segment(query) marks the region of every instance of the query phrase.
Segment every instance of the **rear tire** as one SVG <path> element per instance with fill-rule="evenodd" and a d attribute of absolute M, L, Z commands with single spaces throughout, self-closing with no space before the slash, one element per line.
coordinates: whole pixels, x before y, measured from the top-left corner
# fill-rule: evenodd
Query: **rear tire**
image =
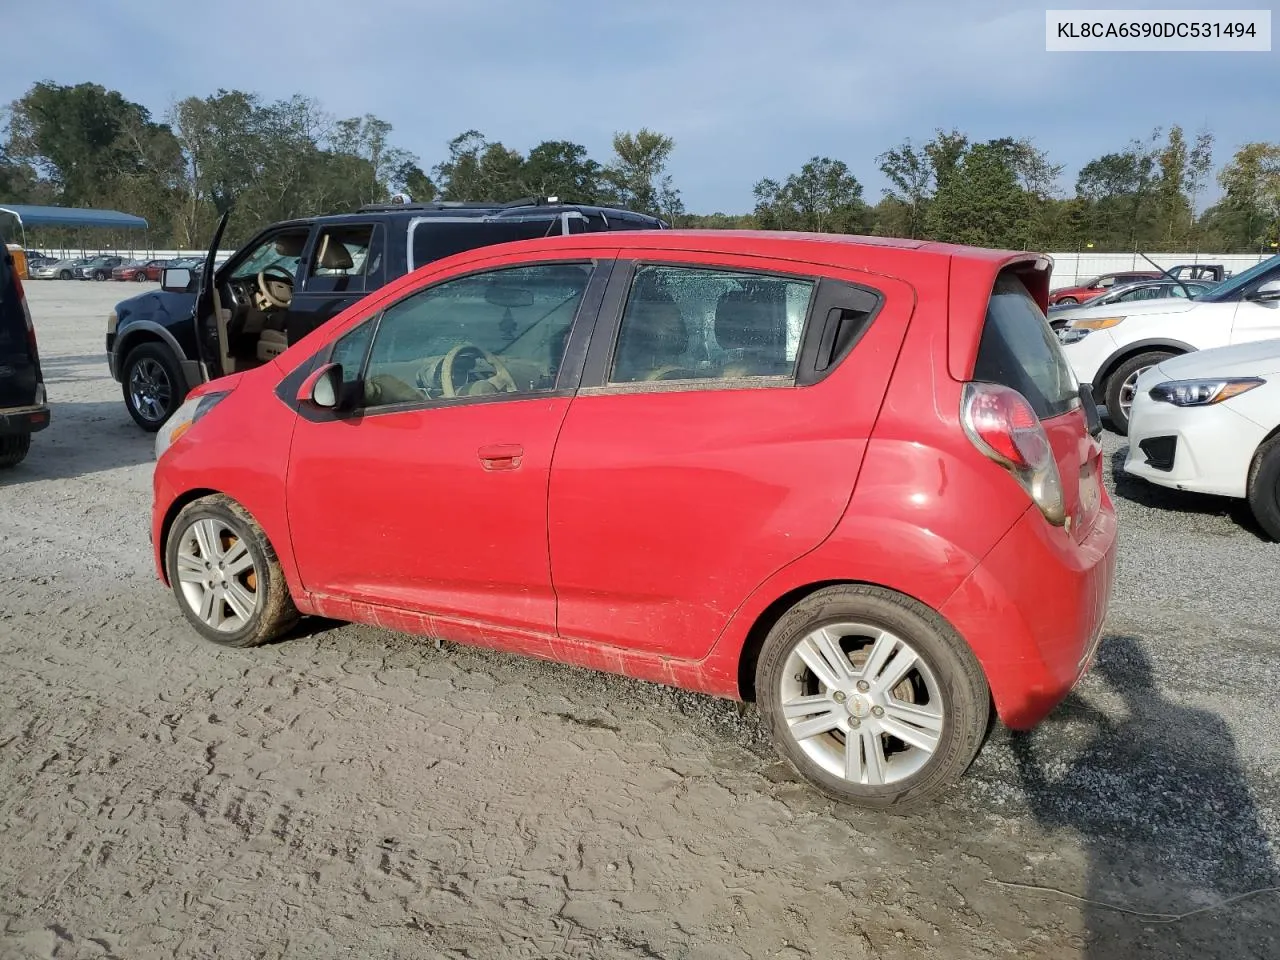
<path fill-rule="evenodd" d="M 30 433 L 10 436 L 0 437 L 0 468 L 8 468 L 13 467 L 23 461 L 29 451 L 31 439 Z"/>
<path fill-rule="evenodd" d="M 64 270 L 59 271 L 58 278 L 62 280 L 68 280 L 72 279 L 72 274 L 70 270 Z"/>
<path fill-rule="evenodd" d="M 1068 305 L 1075 305 L 1079 302 L 1076 298 L 1072 297 L 1064 297 L 1057 301 L 1055 301 L 1059 304 Z"/>
<path fill-rule="evenodd" d="M 802 776 L 829 797 L 858 806 L 903 812 L 934 799 L 954 785 L 973 761 L 988 731 L 991 697 L 983 671 L 968 645 L 942 617 L 919 602 L 890 590 L 866 585 L 842 585 L 821 589 L 800 601 L 779 620 L 765 640 L 756 669 L 756 697 L 778 751 Z M 832 651 L 818 663 L 827 680 L 811 667 L 815 651 Z M 890 733 L 890 727 L 919 742 L 916 746 Z"/>
<path fill-rule="evenodd" d="M 275 552 L 259 525 L 242 506 L 222 494 L 204 497 L 185 506 L 174 520 L 165 545 L 165 570 L 181 611 L 201 636 L 218 645 L 241 648 L 261 645 L 285 634 L 300 619 Z"/>
<path fill-rule="evenodd" d="M 1137 378 L 1148 368 L 1179 354 L 1171 351 L 1150 351 L 1131 357 L 1112 372 L 1105 385 L 1104 397 L 1109 417 L 1117 433 L 1122 436 L 1127 436 L 1129 422 L 1128 409 L 1132 404 L 1132 391 Z"/>
<path fill-rule="evenodd" d="M 155 432 L 162 426 L 184 400 L 187 392 L 187 386 L 175 357 L 167 347 L 157 342 L 146 342 L 132 349 L 127 355 L 121 370 L 121 382 L 125 405 L 137 425 L 147 432 Z"/>
<path fill-rule="evenodd" d="M 146 282 L 148 278 L 145 272 L 141 271 L 135 274 L 134 279 L 135 282 Z"/>
<path fill-rule="evenodd" d="M 1250 471 L 1247 488 L 1247 499 L 1254 516 L 1267 535 L 1275 541 L 1280 541 L 1280 435 L 1265 442 L 1258 449 Z"/>

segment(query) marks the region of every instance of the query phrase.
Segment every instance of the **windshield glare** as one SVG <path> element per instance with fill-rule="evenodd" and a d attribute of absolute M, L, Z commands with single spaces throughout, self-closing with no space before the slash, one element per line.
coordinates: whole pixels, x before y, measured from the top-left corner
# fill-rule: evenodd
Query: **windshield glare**
<path fill-rule="evenodd" d="M 1266 273 L 1280 265 L 1280 253 L 1233 277 L 1224 280 L 1208 289 L 1196 298 L 1202 300 L 1217 301 L 1229 298 L 1258 277 Z"/>

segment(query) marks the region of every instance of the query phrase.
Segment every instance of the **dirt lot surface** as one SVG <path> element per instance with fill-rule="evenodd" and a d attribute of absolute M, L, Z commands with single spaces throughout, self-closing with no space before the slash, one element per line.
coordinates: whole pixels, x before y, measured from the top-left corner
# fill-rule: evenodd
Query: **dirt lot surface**
<path fill-rule="evenodd" d="M 1097 669 L 1034 736 L 1015 738 L 998 729 L 961 788 L 928 813 L 900 818 L 844 809 L 820 798 L 774 757 L 753 709 L 618 678 L 355 626 L 309 624 L 289 641 L 252 651 L 221 650 L 198 640 L 151 569 L 148 542 L 152 442 L 129 419 L 103 358 L 104 315 L 134 286 L 53 281 L 28 284 L 54 415 L 24 464 L 0 480 L 0 957 L 71 958 L 565 957 L 640 958 L 1280 957 L 1280 894 L 1264 892 L 1223 907 L 1225 899 L 1280 883 L 1280 585 L 1280 546 L 1264 543 L 1230 502 L 1171 495 L 1121 479 L 1122 549 L 1118 590 Z"/>

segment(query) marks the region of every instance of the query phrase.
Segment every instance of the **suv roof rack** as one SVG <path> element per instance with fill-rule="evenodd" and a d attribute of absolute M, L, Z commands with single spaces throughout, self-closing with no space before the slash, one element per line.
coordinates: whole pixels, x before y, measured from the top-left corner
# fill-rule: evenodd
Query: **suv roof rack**
<path fill-rule="evenodd" d="M 402 210 L 419 210 L 436 211 L 454 209 L 485 209 L 500 210 L 521 207 L 546 205 L 550 202 L 549 198 L 537 197 L 526 197 L 504 202 L 486 201 L 437 201 L 364 204 L 357 209 L 358 213 L 375 212 L 392 212 Z"/>

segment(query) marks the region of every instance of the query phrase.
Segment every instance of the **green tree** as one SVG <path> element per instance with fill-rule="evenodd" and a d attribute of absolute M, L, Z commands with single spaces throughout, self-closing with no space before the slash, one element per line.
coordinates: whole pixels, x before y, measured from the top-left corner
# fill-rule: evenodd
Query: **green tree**
<path fill-rule="evenodd" d="M 675 144 L 671 137 L 643 128 L 635 133 L 615 133 L 612 143 L 614 156 L 605 171 L 605 178 L 612 188 L 614 201 L 637 211 L 662 216 L 672 221 L 683 213 L 683 203 L 670 175 L 667 171 L 667 164 Z"/>
<path fill-rule="evenodd" d="M 927 222 L 929 236 L 935 240 L 992 247 L 1020 246 L 1019 240 L 1026 235 L 1027 207 L 1023 191 L 1020 187 L 1008 144 L 1001 140 L 968 146 L 941 181 L 930 206 Z"/>
<path fill-rule="evenodd" d="M 876 157 L 878 168 L 893 186 L 885 191 L 885 200 L 890 202 L 877 216 L 877 222 L 887 224 L 892 220 L 894 226 L 886 234 L 914 238 L 922 235 L 927 209 L 927 203 L 931 195 L 934 172 L 932 159 L 925 149 L 917 149 L 909 139 L 898 146 Z"/>
<path fill-rule="evenodd" d="M 799 172 L 790 175 L 782 183 L 766 178 L 756 184 L 753 191 L 756 199 L 755 217 L 764 229 L 838 233 L 862 233 L 869 228 L 867 205 L 862 200 L 863 188 L 843 161 L 815 156 L 805 163 Z"/>

